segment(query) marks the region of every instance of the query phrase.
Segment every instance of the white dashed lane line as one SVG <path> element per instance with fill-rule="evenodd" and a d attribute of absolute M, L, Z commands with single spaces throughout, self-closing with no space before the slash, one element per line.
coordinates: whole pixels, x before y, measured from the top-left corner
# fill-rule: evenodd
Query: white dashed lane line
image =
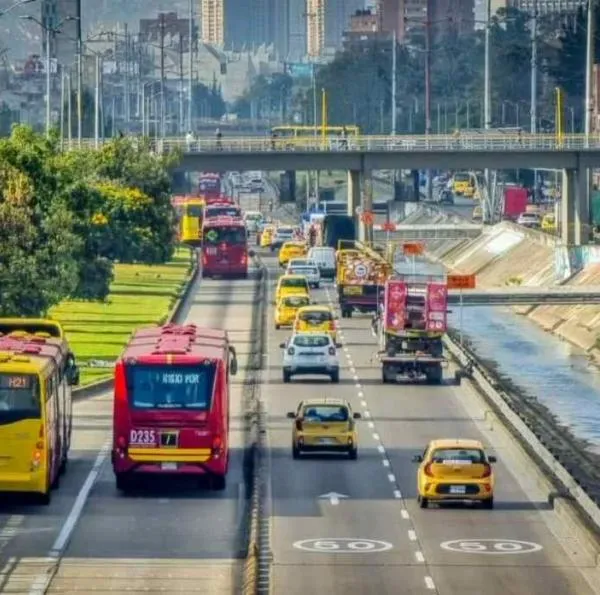
<path fill-rule="evenodd" d="M 338 339 L 343 346 L 343 350 L 346 356 L 348 368 L 353 377 L 357 391 L 357 395 L 360 400 L 360 404 L 363 409 L 363 418 L 370 420 L 371 415 L 365 395 L 357 373 L 357 369 L 348 348 L 345 344 L 343 331 L 338 330 Z M 400 510 L 400 514 L 402 519 L 410 522 L 410 516 L 403 500 L 402 493 L 398 488 L 396 476 L 392 473 L 388 473 L 387 476 L 390 483 L 394 484 L 393 497 L 404 505 Z M 391 470 L 391 464 L 384 447 L 381 443 L 381 436 L 377 433 L 373 431 L 372 436 L 375 442 L 378 442 L 377 449 L 382 456 L 382 466 L 387 470 Z M 432 592 L 437 590 L 434 582 L 431 576 L 424 576 L 425 587 Z M 408 539 L 412 543 L 419 545 L 417 533 L 414 528 L 407 530 Z M 426 560 L 422 550 L 415 550 L 414 555 L 417 562 L 426 565 Z M 330 292 L 326 289 L 327 300 L 332 308 L 339 314 L 337 306 L 333 301 Z M 368 426 L 371 430 L 375 429 L 374 421 L 367 421 Z M 376 333 L 372 331 L 372 336 L 377 337 Z"/>

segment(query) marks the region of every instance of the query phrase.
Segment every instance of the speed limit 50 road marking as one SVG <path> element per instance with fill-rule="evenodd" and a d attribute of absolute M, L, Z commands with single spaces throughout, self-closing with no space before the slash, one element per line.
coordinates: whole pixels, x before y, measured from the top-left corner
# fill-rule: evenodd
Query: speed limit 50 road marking
<path fill-rule="evenodd" d="M 377 553 L 387 551 L 394 547 L 391 543 L 379 540 L 359 538 L 318 538 L 298 541 L 293 543 L 293 547 L 307 552 L 337 554 L 348 553 L 360 554 L 365 553 Z"/>
<path fill-rule="evenodd" d="M 501 555 L 527 554 L 537 552 L 543 549 L 542 545 L 532 542 L 508 539 L 460 539 L 443 542 L 440 547 L 448 551 L 468 554 Z"/>

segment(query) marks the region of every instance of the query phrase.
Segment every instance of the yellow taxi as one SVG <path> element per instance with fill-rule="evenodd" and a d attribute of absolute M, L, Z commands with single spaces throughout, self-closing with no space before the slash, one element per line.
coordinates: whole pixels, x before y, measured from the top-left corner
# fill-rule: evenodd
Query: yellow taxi
<path fill-rule="evenodd" d="M 294 459 L 298 459 L 303 452 L 340 452 L 348 454 L 349 458 L 353 460 L 357 459 L 358 449 L 358 434 L 355 421 L 361 418 L 360 413 L 354 413 L 350 405 L 346 400 L 331 398 L 315 398 L 300 402 L 295 412 L 288 412 L 286 416 L 294 421 L 292 433 L 292 453 Z"/>
<path fill-rule="evenodd" d="M 294 323 L 294 332 L 316 332 L 329 334 L 334 342 L 337 338 L 336 317 L 331 307 L 323 305 L 307 305 L 298 309 Z"/>
<path fill-rule="evenodd" d="M 286 267 L 291 259 L 305 256 L 308 251 L 307 245 L 303 242 L 295 241 L 290 241 L 283 244 L 279 252 L 278 258 L 280 267 Z"/>
<path fill-rule="evenodd" d="M 417 475 L 417 500 L 422 508 L 426 508 L 430 502 L 458 501 L 479 501 L 485 508 L 492 509 L 494 504 L 494 486 L 495 480 L 491 465 L 496 462 L 496 457 L 487 455 L 480 441 L 469 439 L 439 439 L 430 442 L 422 455 L 413 456 L 413 461 L 420 463 Z"/>
<path fill-rule="evenodd" d="M 452 189 L 453 193 L 459 196 L 463 196 L 473 198 L 475 193 L 475 178 L 471 172 L 456 172 L 452 179 Z"/>
<path fill-rule="evenodd" d="M 541 223 L 541 227 L 542 231 L 549 233 L 556 233 L 556 219 L 554 213 L 547 213 L 542 219 Z"/>
<path fill-rule="evenodd" d="M 280 277 L 277 284 L 275 298 L 275 304 L 278 304 L 283 297 L 290 295 L 305 295 L 310 298 L 310 290 L 307 278 L 302 275 L 287 275 L 287 274 Z"/>
<path fill-rule="evenodd" d="M 275 232 L 275 226 L 271 225 L 266 225 L 260 235 L 260 247 L 270 247 L 272 239 Z"/>
<path fill-rule="evenodd" d="M 293 326 L 298 310 L 310 304 L 310 300 L 309 296 L 302 294 L 295 295 L 291 294 L 281 298 L 276 304 L 275 315 L 275 328 L 279 329 L 282 327 Z"/>

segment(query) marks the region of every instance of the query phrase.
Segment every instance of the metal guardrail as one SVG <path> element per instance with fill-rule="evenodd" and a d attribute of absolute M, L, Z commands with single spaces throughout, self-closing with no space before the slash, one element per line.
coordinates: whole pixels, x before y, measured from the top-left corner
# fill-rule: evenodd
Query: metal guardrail
<path fill-rule="evenodd" d="M 529 305 L 533 306 L 546 305 L 583 305 L 600 304 L 600 291 L 563 291 L 541 290 L 537 288 L 530 292 L 504 292 L 464 290 L 462 296 L 462 306 L 514 306 Z M 461 303 L 461 297 L 459 292 L 455 290 L 450 290 L 447 303 L 455 305 Z"/>
<path fill-rule="evenodd" d="M 459 136 L 449 135 L 410 135 L 362 136 L 349 138 L 345 143 L 337 137 L 308 136 L 273 139 L 267 136 L 224 137 L 219 141 L 214 138 L 200 138 L 192 142 L 180 137 L 173 137 L 161 139 L 149 139 L 157 152 L 167 152 L 179 150 L 187 154 L 227 152 L 225 153 L 304 152 L 414 152 L 544 152 L 595 151 L 600 150 L 600 135 L 591 135 L 588 140 L 584 134 L 563 135 L 560 139 L 553 134 L 501 133 L 480 134 L 464 133 Z M 96 143 L 95 139 L 82 139 L 82 146 L 90 148 L 113 139 L 100 140 Z M 70 147 L 76 150 L 79 141 L 73 140 Z"/>

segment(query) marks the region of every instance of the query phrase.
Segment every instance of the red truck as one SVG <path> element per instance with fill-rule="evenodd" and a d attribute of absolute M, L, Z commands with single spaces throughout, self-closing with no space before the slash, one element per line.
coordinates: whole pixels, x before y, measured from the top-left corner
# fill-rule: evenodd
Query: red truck
<path fill-rule="evenodd" d="M 527 190 L 525 188 L 518 186 L 508 186 L 504 188 L 504 200 L 503 219 L 506 220 L 516 221 L 520 215 L 526 211 L 528 200 Z"/>
<path fill-rule="evenodd" d="M 429 384 L 440 384 L 442 380 L 442 369 L 445 364 L 443 353 L 442 337 L 447 332 L 447 286 L 446 279 L 431 275 L 410 274 L 412 275 L 398 275 L 386 281 L 385 287 L 383 311 L 378 316 L 377 323 L 380 349 L 379 358 L 382 365 L 382 382 L 387 383 L 394 382 L 398 376 L 406 376 L 410 379 L 425 378 Z"/>

